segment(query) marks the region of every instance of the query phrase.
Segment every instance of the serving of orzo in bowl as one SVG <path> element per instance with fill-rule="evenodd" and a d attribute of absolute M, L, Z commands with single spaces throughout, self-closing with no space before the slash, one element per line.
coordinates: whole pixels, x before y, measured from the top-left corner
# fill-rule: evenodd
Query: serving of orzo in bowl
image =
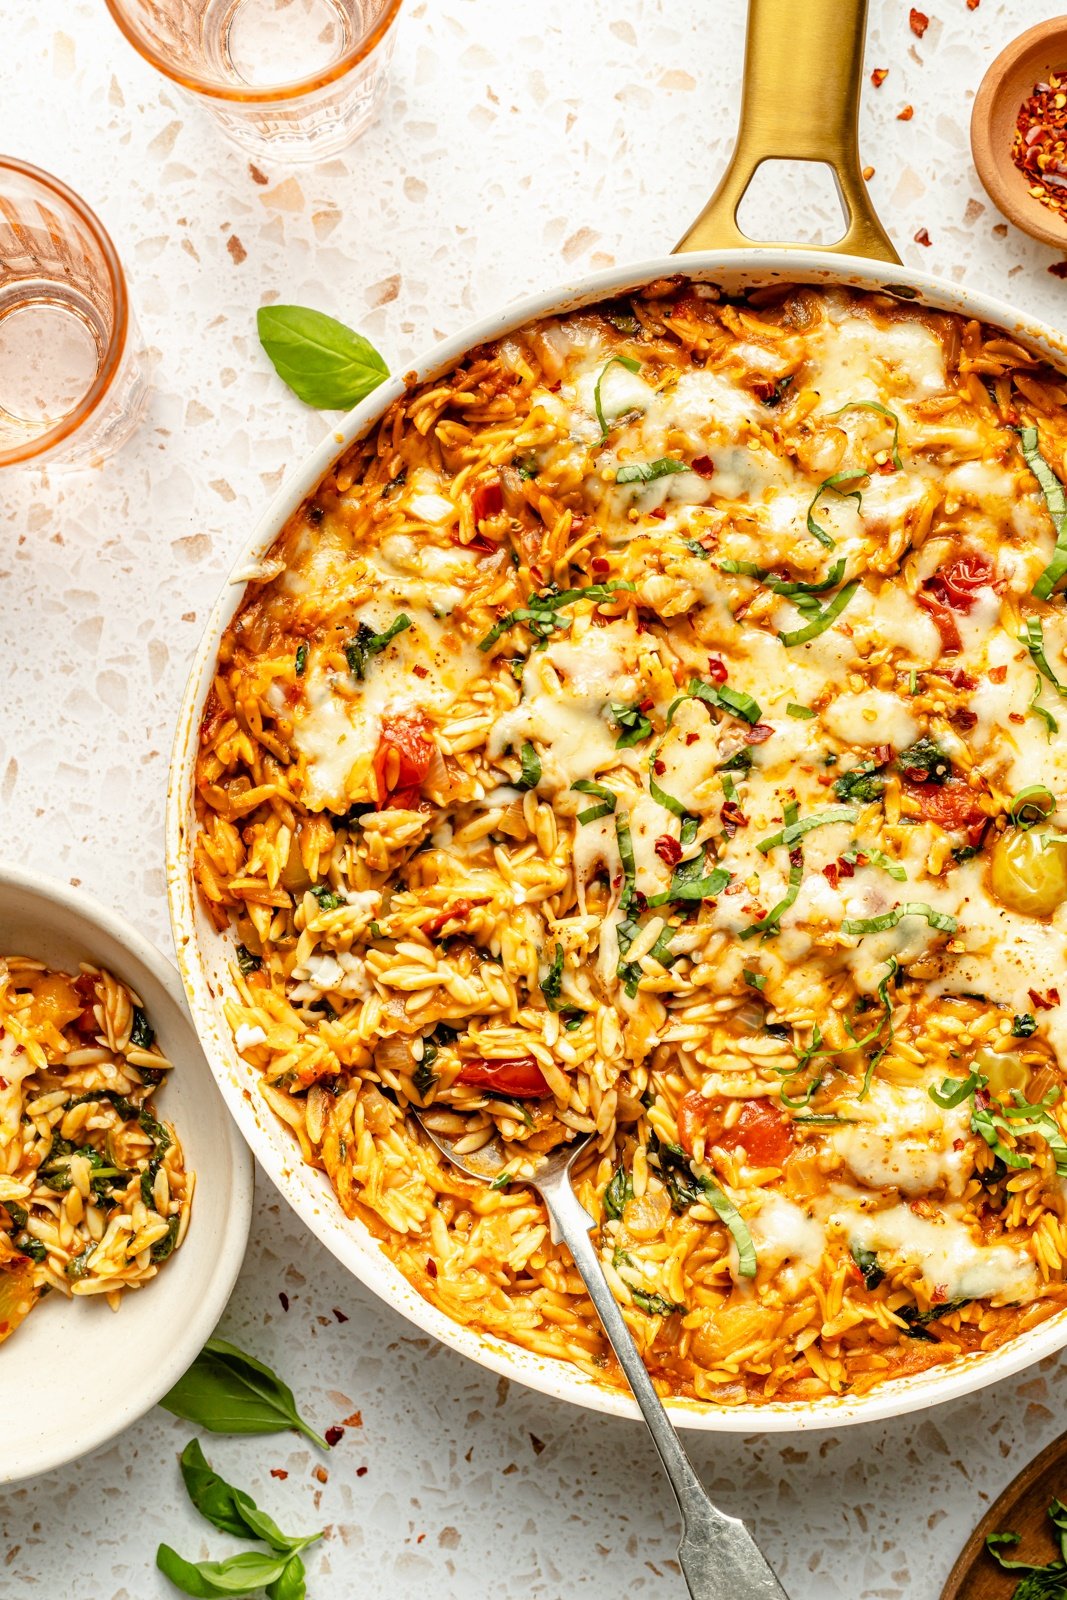
<path fill-rule="evenodd" d="M 251 1160 L 222 1104 L 186 1013 L 175 971 L 129 924 L 78 890 L 0 866 L 0 1379 L 4 1396 L 0 1483 L 24 1479 L 83 1456 L 137 1419 L 171 1387 L 210 1336 L 236 1279 L 248 1234 L 252 1187 Z"/>
<path fill-rule="evenodd" d="M 1067 770 L 1059 735 L 1065 646 L 1067 358 L 1056 336 L 973 292 L 861 259 L 737 250 L 655 260 L 535 298 L 445 344 L 354 411 L 271 506 L 213 614 L 195 663 L 177 735 L 169 810 L 168 875 L 178 958 L 201 1039 L 240 1127 L 283 1194 L 337 1257 L 403 1314 L 477 1361 L 554 1395 L 605 1411 L 633 1411 L 581 1286 L 522 1178 L 539 1153 L 591 1128 L 598 1138 L 578 1181 L 604 1264 L 653 1374 L 681 1425 L 745 1431 L 839 1425 L 926 1406 L 994 1381 L 1066 1343 L 1067 1027 L 1059 996 L 1067 929 Z M 492 1141 L 508 1165 L 489 1191 L 446 1168 L 406 1112 L 413 1105 L 471 1152 Z"/>

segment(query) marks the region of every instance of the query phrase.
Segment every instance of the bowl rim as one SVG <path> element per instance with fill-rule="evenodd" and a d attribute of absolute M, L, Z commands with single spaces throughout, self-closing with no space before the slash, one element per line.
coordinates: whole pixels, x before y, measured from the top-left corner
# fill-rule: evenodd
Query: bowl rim
<path fill-rule="evenodd" d="M 423 1298 L 400 1273 L 362 1222 L 346 1218 L 323 1175 L 303 1163 L 294 1140 L 281 1144 L 273 1115 L 254 1090 L 260 1076 L 240 1060 L 218 1009 L 219 975 L 209 972 L 197 934 L 208 927 L 191 879 L 193 775 L 202 707 L 210 688 L 219 640 L 243 597 L 251 566 L 266 553 L 288 519 L 344 450 L 370 430 L 392 402 L 413 386 L 440 374 L 472 348 L 544 315 L 569 310 L 678 274 L 704 283 L 736 278 L 741 285 L 800 282 L 852 286 L 979 317 L 1013 332 L 1067 366 L 1067 338 L 997 298 L 904 266 L 820 251 L 752 247 L 661 256 L 623 263 L 526 296 L 475 321 L 430 349 L 401 374 L 386 380 L 330 430 L 278 488 L 243 545 L 211 611 L 192 660 L 172 747 L 167 806 L 167 886 L 177 960 L 195 1025 L 213 1073 L 242 1133 L 277 1190 L 333 1256 L 393 1309 L 443 1344 L 494 1372 L 546 1395 L 599 1413 L 639 1419 L 637 1404 L 627 1392 L 608 1388 L 562 1359 L 540 1357 L 501 1338 L 455 1322 Z M 967 1357 L 911 1377 L 887 1381 L 862 1397 L 827 1397 L 818 1401 L 717 1407 L 711 1402 L 671 1398 L 666 1405 L 676 1426 L 702 1431 L 758 1434 L 813 1431 L 882 1420 L 961 1397 L 1022 1369 L 1067 1345 L 1067 1310 L 991 1353 Z"/>
<path fill-rule="evenodd" d="M 976 95 L 970 121 L 970 142 L 975 168 L 987 194 L 1006 219 L 1037 240 L 1067 254 L 1067 212 L 1057 224 L 1056 213 L 1028 193 L 1025 178 L 1012 159 L 1010 143 L 1006 145 L 995 127 L 1005 115 L 1004 98 L 1010 95 L 1012 103 L 1009 109 L 1014 129 L 1014 117 L 1033 84 L 1032 77 L 1020 95 L 1017 79 L 1031 76 L 1030 56 L 1038 57 L 1057 39 L 1067 68 L 1067 14 L 1039 22 L 1011 40 L 987 68 Z"/>
<path fill-rule="evenodd" d="M 249 1148 L 228 1111 L 220 1119 L 229 1150 L 231 1175 L 224 1227 L 214 1238 L 210 1273 L 203 1291 L 190 1301 L 187 1316 L 160 1349 L 149 1378 L 134 1392 L 130 1391 L 110 1413 L 88 1407 L 63 1443 L 51 1448 L 30 1445 L 13 1462 L 5 1449 L 0 1460 L 0 1486 L 9 1486 L 76 1462 L 114 1439 L 154 1407 L 185 1372 L 212 1333 L 227 1304 L 242 1266 L 251 1225 L 255 1165 Z M 80 920 L 119 943 L 133 968 L 142 967 L 166 992 L 195 1045 L 197 1034 L 176 969 L 126 917 L 101 903 L 91 893 L 45 875 L 0 861 L 0 898 L 9 888 L 59 907 L 71 916 L 73 938 L 78 939 L 77 924 Z M 200 1053 L 208 1081 L 216 1088 L 211 1064 L 201 1048 Z M 124 971 L 118 975 L 137 986 L 136 978 Z M 84 959 L 93 959 L 92 949 L 87 947 Z"/>

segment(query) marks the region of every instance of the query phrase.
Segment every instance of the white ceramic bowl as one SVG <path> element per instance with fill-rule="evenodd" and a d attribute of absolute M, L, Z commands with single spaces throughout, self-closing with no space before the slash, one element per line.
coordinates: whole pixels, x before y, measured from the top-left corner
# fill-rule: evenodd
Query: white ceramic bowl
<path fill-rule="evenodd" d="M 186 1012 L 177 975 L 163 956 L 125 920 L 69 886 L 0 865 L 0 954 L 23 954 L 75 973 L 81 960 L 105 966 L 138 993 L 174 1070 L 158 1090 L 158 1108 L 179 1133 L 188 1166 L 197 1173 L 192 1214 L 184 1244 L 145 1288 L 124 1295 L 117 1314 L 99 1297 L 67 1300 L 55 1294 L 45 1297 L 0 1349 L 0 1484 L 24 1479 L 76 1460 L 122 1431 L 152 1407 L 188 1367 L 211 1334 L 225 1306 L 242 1263 L 250 1225 L 254 1164 L 226 1110 Z"/>
<path fill-rule="evenodd" d="M 763 247 L 671 256 L 619 266 L 530 297 L 473 325 L 432 350 L 411 372 L 388 380 L 345 418 L 283 485 L 253 533 L 211 615 L 191 669 L 173 749 L 167 828 L 168 890 L 177 957 L 195 1023 L 229 1107 L 261 1164 L 290 1205 L 343 1265 L 409 1320 L 485 1367 L 559 1399 L 614 1415 L 638 1416 L 633 1397 L 595 1382 L 574 1365 L 542 1357 L 450 1319 L 421 1297 L 394 1267 L 364 1223 L 346 1218 L 324 1175 L 303 1163 L 291 1133 L 269 1110 L 259 1089 L 260 1075 L 237 1055 L 222 1003 L 235 992 L 232 978 L 233 940 L 217 931 L 202 909 L 192 880 L 193 802 L 199 730 L 222 635 L 243 600 L 247 570 L 265 555 L 284 526 L 345 447 L 366 434 L 405 387 L 448 371 L 469 349 L 507 334 L 537 317 L 617 296 L 679 271 L 732 293 L 773 283 L 841 284 L 890 292 L 944 310 L 985 320 L 1042 352 L 1062 369 L 1067 365 L 1067 344 L 1061 335 L 970 287 L 950 284 L 900 266 L 821 252 Z M 667 1406 L 676 1425 L 708 1430 L 759 1433 L 834 1428 L 927 1408 L 998 1381 L 1067 1345 L 1067 1313 L 1061 1313 L 991 1354 L 969 1357 L 876 1387 L 869 1395 L 826 1397 L 813 1402 L 753 1404 L 723 1407 L 676 1399 Z"/>

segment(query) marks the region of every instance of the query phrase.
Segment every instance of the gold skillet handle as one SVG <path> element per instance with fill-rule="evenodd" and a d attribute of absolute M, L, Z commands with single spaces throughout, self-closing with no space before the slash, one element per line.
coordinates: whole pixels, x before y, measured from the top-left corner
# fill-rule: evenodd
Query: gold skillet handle
<path fill-rule="evenodd" d="M 857 137 L 860 81 L 862 72 L 867 0 L 749 0 L 747 41 L 739 129 L 732 157 L 720 184 L 703 212 L 675 248 L 676 252 L 755 245 L 737 224 L 737 210 L 757 168 L 767 159 L 797 159 L 825 163 L 831 166 L 849 222 L 845 233 L 834 245 L 821 247 L 837 253 L 859 255 L 899 264 L 899 259 L 872 206 L 860 169 Z M 777 248 L 805 248 L 802 244 L 781 242 Z"/>

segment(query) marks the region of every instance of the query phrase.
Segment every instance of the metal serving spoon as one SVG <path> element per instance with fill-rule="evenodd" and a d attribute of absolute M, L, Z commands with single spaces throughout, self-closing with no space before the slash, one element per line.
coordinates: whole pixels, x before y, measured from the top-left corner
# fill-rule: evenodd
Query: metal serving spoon
<path fill-rule="evenodd" d="M 718 1510 L 709 1499 L 662 1404 L 609 1285 L 589 1235 L 595 1222 L 576 1197 L 570 1178 L 571 1167 L 589 1142 L 590 1136 L 545 1158 L 535 1175 L 519 1179 L 539 1192 L 550 1217 L 552 1241 L 565 1243 L 584 1282 L 608 1338 L 639 1405 L 677 1499 L 682 1519 L 679 1560 L 693 1600 L 790 1600 L 743 1522 Z M 440 1152 L 469 1177 L 490 1183 L 505 1165 L 498 1146 L 492 1145 L 458 1157 L 452 1141 L 433 1132 L 414 1108 L 408 1109 Z"/>

